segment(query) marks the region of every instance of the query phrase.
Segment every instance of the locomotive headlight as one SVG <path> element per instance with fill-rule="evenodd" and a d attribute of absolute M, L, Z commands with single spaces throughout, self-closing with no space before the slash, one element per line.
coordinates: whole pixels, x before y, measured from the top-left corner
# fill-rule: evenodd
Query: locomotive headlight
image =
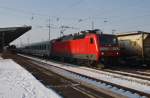
<path fill-rule="evenodd" d="M 118 51 L 116 54 L 119 55 Z"/>
<path fill-rule="evenodd" d="M 101 55 L 104 55 L 104 52 L 101 52 Z"/>

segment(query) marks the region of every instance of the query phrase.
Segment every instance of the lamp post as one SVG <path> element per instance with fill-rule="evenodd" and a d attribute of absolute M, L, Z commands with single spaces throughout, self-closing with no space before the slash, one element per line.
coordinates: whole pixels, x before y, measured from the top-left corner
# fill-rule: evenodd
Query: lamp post
<path fill-rule="evenodd" d="M 49 23 L 48 25 L 49 31 L 49 42 L 50 40 L 50 31 L 51 27 L 50 22 L 50 15 L 49 17 L 49 21 L 48 19 Z"/>

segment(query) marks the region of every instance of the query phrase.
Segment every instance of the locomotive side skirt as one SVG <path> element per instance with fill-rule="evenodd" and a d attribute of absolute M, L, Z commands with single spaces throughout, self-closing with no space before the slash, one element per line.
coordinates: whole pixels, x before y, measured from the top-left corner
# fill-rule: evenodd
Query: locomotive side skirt
<path fill-rule="evenodd" d="M 77 54 L 71 55 L 67 54 L 69 55 L 65 54 L 54 54 L 55 56 L 62 57 L 70 58 L 71 56 L 71 58 L 84 59 L 96 61 L 96 57 L 97 59 L 96 55 L 92 54 Z"/>

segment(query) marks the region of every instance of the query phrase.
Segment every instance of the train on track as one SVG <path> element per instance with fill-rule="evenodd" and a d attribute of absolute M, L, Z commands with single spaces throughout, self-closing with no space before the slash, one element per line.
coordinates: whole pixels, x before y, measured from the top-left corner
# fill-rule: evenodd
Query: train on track
<path fill-rule="evenodd" d="M 150 33 L 148 32 L 139 31 L 135 31 L 133 32 L 129 32 L 117 34 L 117 36 L 121 52 L 122 56 L 122 60 L 123 58 L 124 60 L 129 62 L 133 64 L 140 65 L 143 63 L 144 64 L 150 65 Z"/>
<path fill-rule="evenodd" d="M 118 59 L 120 56 L 120 49 L 118 43 L 117 36 L 110 34 L 105 34 L 100 31 L 101 30 L 95 29 L 97 30 L 88 30 L 79 32 L 74 34 L 66 35 L 50 41 L 41 42 L 33 44 L 18 48 L 17 49 L 18 52 L 21 53 L 43 57 L 46 57 L 55 59 L 59 59 L 68 61 L 77 62 L 78 64 L 91 66 L 92 67 L 97 67 L 101 64 L 99 63 L 110 64 L 117 64 Z"/>

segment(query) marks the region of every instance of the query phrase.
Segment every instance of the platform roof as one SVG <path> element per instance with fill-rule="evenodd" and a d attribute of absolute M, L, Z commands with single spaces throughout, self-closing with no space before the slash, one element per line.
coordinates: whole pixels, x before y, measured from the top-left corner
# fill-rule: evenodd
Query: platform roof
<path fill-rule="evenodd" d="M 31 30 L 32 27 L 30 26 L 24 26 L 20 27 L 12 27 L 0 28 L 0 48 L 2 48 L 2 46 L 6 46 L 10 44 L 8 43 L 10 43 L 22 35 L 26 32 L 30 30 Z"/>

